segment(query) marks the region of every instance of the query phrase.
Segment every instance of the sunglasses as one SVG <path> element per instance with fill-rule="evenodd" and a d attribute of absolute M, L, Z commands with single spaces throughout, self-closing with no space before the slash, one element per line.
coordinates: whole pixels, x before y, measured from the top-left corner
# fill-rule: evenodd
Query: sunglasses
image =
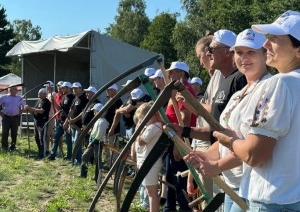
<path fill-rule="evenodd" d="M 207 51 L 212 54 L 215 50 L 225 48 L 229 48 L 226 46 L 221 46 L 217 47 L 219 46 L 213 47 L 209 47 L 211 46 L 207 47 Z"/>

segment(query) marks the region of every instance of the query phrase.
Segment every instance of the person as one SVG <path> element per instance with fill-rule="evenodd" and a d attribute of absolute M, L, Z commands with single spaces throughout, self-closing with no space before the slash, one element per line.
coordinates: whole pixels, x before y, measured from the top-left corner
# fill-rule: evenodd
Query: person
<path fill-rule="evenodd" d="M 108 129 L 109 125 L 109 124 L 105 118 L 100 117 L 94 124 L 89 138 L 89 143 L 87 147 L 82 156 L 82 160 L 80 177 L 86 178 L 87 176 L 88 170 L 88 166 L 87 166 L 92 156 L 93 158 L 94 156 L 96 166 L 95 171 L 94 179 L 97 181 L 98 177 L 99 169 L 102 168 L 102 157 L 100 149 L 101 147 L 102 149 L 101 144 L 105 141 L 106 137 L 106 130 Z M 95 116 L 103 107 L 104 106 L 100 103 L 96 103 L 91 109 L 94 113 Z"/>
<path fill-rule="evenodd" d="M 18 90 L 17 86 L 11 84 L 8 88 L 8 94 L 4 95 L 0 97 L 0 114 L 2 118 L 2 139 L 1 144 L 2 149 L 6 151 L 8 150 L 13 151 L 16 149 L 16 145 L 18 129 L 20 121 L 20 116 L 24 108 L 25 103 L 23 98 L 21 96 L 17 95 Z M 11 137 L 11 143 L 9 147 L 8 139 L 9 135 L 9 131 L 10 131 Z"/>
<path fill-rule="evenodd" d="M 162 69 L 157 69 L 159 70 L 156 70 L 155 74 L 149 77 L 149 79 L 152 79 L 155 85 L 156 89 L 158 89 L 159 93 L 158 91 L 159 94 L 164 88 L 166 84 L 165 83 L 163 74 L 161 70 Z"/>
<path fill-rule="evenodd" d="M 240 194 L 249 204 L 249 211 L 300 211 L 300 185 L 298 181 L 300 174 L 298 169 L 300 158 L 299 154 L 300 146 L 298 141 L 299 137 L 300 103 L 299 105 L 300 59 L 299 55 L 300 43 L 300 35 L 299 31 L 300 23 L 300 12 L 288 10 L 284 13 L 271 24 L 262 24 L 252 25 L 253 30 L 260 33 L 267 34 L 267 41 L 263 44 L 267 51 L 267 57 L 266 64 L 277 69 L 279 73 L 264 82 L 264 85 L 254 93 L 249 101 L 252 105 L 245 109 L 241 115 L 241 124 L 238 128 L 232 129 L 226 128 L 226 131 L 214 132 L 220 143 L 230 149 L 235 157 L 239 160 L 243 161 L 243 174 L 240 187 Z M 292 165 L 291 160 L 288 156 L 293 156 Z"/>
<path fill-rule="evenodd" d="M 83 109 L 84 109 L 88 102 L 88 100 L 86 96 L 83 91 L 81 84 L 78 82 L 74 82 L 72 85 L 73 92 L 75 95 L 75 97 L 73 101 L 69 111 L 67 120 L 70 126 L 71 126 L 72 138 L 72 145 L 74 145 L 81 131 L 82 127 L 82 119 L 81 121 L 82 113 Z M 74 165 L 79 165 L 81 164 L 82 150 L 83 152 L 82 144 L 81 146 L 77 152 L 75 162 L 74 160 Z"/>
<path fill-rule="evenodd" d="M 135 144 L 137 168 L 140 168 L 154 146 L 162 134 L 162 122 L 158 113 L 155 113 L 150 119 L 143 130 L 141 132 L 136 139 Z M 159 206 L 160 206 L 159 202 L 158 187 L 159 173 L 162 166 L 162 157 L 160 156 L 156 162 L 151 168 L 141 184 L 146 187 L 147 192 L 149 200 L 149 211 L 154 212 L 159 211 Z M 134 121 L 136 125 L 143 120 L 144 116 L 150 109 L 154 102 L 152 101 L 145 103 L 141 104 L 137 109 L 134 116 Z"/>
<path fill-rule="evenodd" d="M 187 185 L 187 178 L 176 178 L 176 174 L 179 170 L 181 172 L 187 170 L 187 167 L 178 151 L 174 146 L 172 141 L 167 151 L 166 160 L 166 179 L 168 183 L 179 186 L 174 193 L 174 190 L 168 187 L 167 192 L 167 199 L 165 207 L 164 212 L 172 211 L 176 211 L 176 197 L 179 204 L 180 210 L 187 211 L 192 211 L 189 207 L 186 199 L 183 195 L 182 190 L 186 191 Z M 189 74 L 189 69 L 188 65 L 184 62 L 176 61 L 172 62 L 170 68 L 166 70 L 168 76 L 170 80 L 180 80 L 191 94 L 196 98 L 196 93 L 188 82 Z M 196 116 L 189 111 L 183 104 L 179 102 L 175 102 L 177 105 L 180 113 L 180 117 L 183 121 L 184 125 L 189 126 L 195 126 L 196 122 Z M 179 123 L 174 108 L 173 103 L 170 98 L 166 110 L 166 114 L 171 124 L 172 123 Z"/>
<path fill-rule="evenodd" d="M 190 84 L 191 82 L 192 87 L 195 91 L 197 95 L 197 99 L 201 100 L 203 96 L 203 94 L 201 92 L 201 87 L 203 82 L 202 82 L 201 78 L 197 77 L 194 77 L 192 78 Z"/>
<path fill-rule="evenodd" d="M 53 101 L 54 101 L 56 94 L 56 93 L 54 90 L 54 85 L 52 81 L 48 80 L 46 84 L 44 84 L 44 86 L 46 89 L 48 93 L 47 95 L 47 99 L 50 101 L 51 105 L 50 111 L 49 114 L 49 118 L 51 119 L 48 123 L 47 135 L 46 142 L 45 150 L 45 154 L 47 157 L 50 153 L 49 149 L 50 143 L 52 147 L 52 145 L 54 133 L 55 124 L 55 120 L 54 118 L 52 119 L 53 115 L 54 117 L 55 112 L 54 112 L 55 110 Z"/>
<path fill-rule="evenodd" d="M 156 69 L 154 68 L 146 68 L 144 72 L 144 75 L 147 77 L 155 92 L 157 95 L 159 92 L 159 91 L 154 82 L 154 78 L 151 77 L 154 75 L 155 75 Z"/>
<path fill-rule="evenodd" d="M 107 132 L 108 137 L 107 139 L 108 143 L 118 148 L 119 146 L 119 142 L 117 138 L 116 140 L 116 135 L 120 133 L 120 122 L 116 123 L 116 122 L 112 125 L 114 121 L 115 113 L 116 115 L 116 110 L 120 108 L 123 104 L 122 100 L 119 98 L 112 106 L 108 108 L 105 117 L 109 124 L 109 129 L 108 127 Z M 109 170 L 116 158 L 118 154 L 112 152 L 105 148 L 106 164 L 102 169 Z M 116 93 L 117 95 L 118 88 L 116 84 L 111 85 L 107 90 L 108 101 L 115 97 Z"/>
<path fill-rule="evenodd" d="M 38 95 L 39 99 L 36 103 L 34 107 L 30 107 L 29 105 L 25 105 L 24 108 L 27 111 L 33 114 L 35 122 L 34 127 L 34 135 L 35 139 L 38 149 L 38 154 L 37 159 L 41 159 L 45 157 L 45 149 L 47 134 L 47 127 L 48 126 L 44 127 L 49 118 L 49 113 L 51 106 L 51 105 L 50 101 L 46 98 L 47 96 L 47 91 L 45 88 L 41 88 L 38 92 Z"/>
<path fill-rule="evenodd" d="M 59 105 L 59 100 L 55 100 L 55 107 L 62 112 L 60 112 L 60 121 L 57 122 L 55 135 L 54 136 L 54 140 L 52 149 L 50 155 L 46 158 L 49 160 L 55 160 L 59 143 L 63 135 L 65 134 L 65 136 L 67 147 L 67 153 L 64 159 L 67 160 L 71 160 L 72 156 L 72 140 L 71 133 L 69 130 L 69 126 L 68 121 L 67 119 L 70 108 L 75 97 L 71 92 L 72 83 L 66 81 L 61 85 L 63 96 Z"/>

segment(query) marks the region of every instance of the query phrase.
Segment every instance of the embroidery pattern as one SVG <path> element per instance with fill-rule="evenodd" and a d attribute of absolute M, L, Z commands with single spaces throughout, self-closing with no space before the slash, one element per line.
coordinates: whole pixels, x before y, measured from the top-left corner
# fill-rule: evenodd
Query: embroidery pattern
<path fill-rule="evenodd" d="M 250 124 L 252 121 L 251 127 L 256 127 L 263 123 L 267 122 L 267 115 L 268 115 L 270 99 L 266 98 L 265 97 L 266 91 L 264 91 L 261 96 L 255 110 L 253 120 L 249 120 Z"/>

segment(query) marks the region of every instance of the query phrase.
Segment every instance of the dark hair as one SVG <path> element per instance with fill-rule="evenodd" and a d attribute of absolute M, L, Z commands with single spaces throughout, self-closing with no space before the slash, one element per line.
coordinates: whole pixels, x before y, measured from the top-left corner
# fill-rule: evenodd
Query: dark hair
<path fill-rule="evenodd" d="M 296 48 L 300 47 L 300 41 L 291 35 L 289 33 L 288 36 L 290 39 L 293 47 Z"/>
<path fill-rule="evenodd" d="M 204 37 L 203 37 L 197 41 L 196 46 L 195 44 L 195 49 L 196 51 L 201 47 L 200 51 L 204 51 L 204 49 L 208 47 L 212 41 L 212 37 L 214 36 L 209 35 Z"/>

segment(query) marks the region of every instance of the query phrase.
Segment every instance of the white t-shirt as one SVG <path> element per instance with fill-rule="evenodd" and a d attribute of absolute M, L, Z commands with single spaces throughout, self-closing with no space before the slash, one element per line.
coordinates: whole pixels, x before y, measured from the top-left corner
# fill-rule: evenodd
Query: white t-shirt
<path fill-rule="evenodd" d="M 90 137 L 94 138 L 100 141 L 105 141 L 106 137 L 106 131 L 109 125 L 109 124 L 105 118 L 99 118 L 94 124 L 91 132 Z"/>
<path fill-rule="evenodd" d="M 48 93 L 47 98 L 51 103 L 51 107 L 49 113 L 49 118 L 50 118 L 55 114 L 53 106 L 51 99 L 51 93 Z M 55 100 L 56 92 L 52 92 L 52 95 Z"/>
<path fill-rule="evenodd" d="M 269 74 L 260 79 L 259 79 L 250 86 L 247 85 L 241 90 L 232 95 L 232 96 L 226 107 L 222 113 L 220 117 L 220 124 L 226 128 L 229 128 L 236 131 L 239 137 L 243 137 L 240 131 L 240 127 L 242 123 L 242 119 L 245 114 L 249 110 L 253 109 L 253 105 L 251 101 L 250 101 L 255 92 L 262 86 L 263 86 L 263 82 L 270 78 L 273 75 Z M 242 165 L 238 167 L 234 168 L 223 172 L 223 176 L 226 183 L 232 188 L 239 188 L 242 175 L 243 175 L 243 170 Z M 231 154 L 230 150 L 222 145 L 219 145 L 219 153 L 221 158 L 225 157 L 226 155 Z"/>
<path fill-rule="evenodd" d="M 239 129 L 240 133 L 245 137 L 249 134 L 257 134 L 275 138 L 277 141 L 272 156 L 264 165 L 257 167 L 251 167 L 244 163 L 243 168 L 243 176 L 241 181 L 240 194 L 243 197 L 251 201 L 257 201 L 269 204 L 273 203 L 280 204 L 288 204 L 300 201 L 300 185 L 299 181 L 300 177 L 300 129 L 300 97 L 299 93 L 300 89 L 300 70 L 296 70 L 289 73 L 283 74 L 278 74 L 263 82 L 263 84 L 249 100 L 249 106 L 242 111 L 243 115 Z"/>
<path fill-rule="evenodd" d="M 140 168 L 143 163 L 150 152 L 162 134 L 162 124 L 161 122 L 158 122 L 145 126 L 145 129 L 140 137 L 146 144 L 141 146 L 137 143 L 139 142 L 135 142 L 135 147 L 137 159 L 137 167 Z M 161 166 L 162 164 L 162 159 L 160 155 L 157 157 L 160 157 L 156 162 L 154 166 Z"/>

